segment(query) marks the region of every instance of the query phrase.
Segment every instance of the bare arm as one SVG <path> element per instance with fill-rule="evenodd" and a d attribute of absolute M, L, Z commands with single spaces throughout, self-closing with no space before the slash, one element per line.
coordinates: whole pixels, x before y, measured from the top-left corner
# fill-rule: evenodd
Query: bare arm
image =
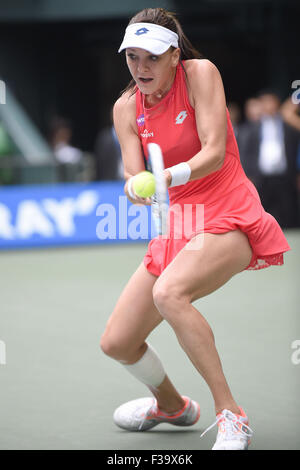
<path fill-rule="evenodd" d="M 227 132 L 226 103 L 222 80 L 218 70 L 209 60 L 195 60 L 190 63 L 187 70 L 190 92 L 195 110 L 196 123 L 199 137 L 202 147 L 200 151 L 187 162 L 191 169 L 190 181 L 198 179 L 218 170 L 222 167 L 225 156 Z M 171 175 L 167 175 L 168 184 L 170 183 Z"/>
<path fill-rule="evenodd" d="M 115 103 L 113 111 L 113 117 L 115 130 L 120 144 L 124 169 L 124 177 L 126 181 L 124 188 L 125 193 L 130 201 L 135 204 L 150 204 L 151 202 L 149 198 L 140 198 L 132 199 L 128 193 L 128 179 L 140 172 L 145 170 L 145 166 L 144 161 L 141 144 L 138 136 L 136 122 L 135 97 L 134 95 L 129 98 L 128 93 L 121 96 Z"/>

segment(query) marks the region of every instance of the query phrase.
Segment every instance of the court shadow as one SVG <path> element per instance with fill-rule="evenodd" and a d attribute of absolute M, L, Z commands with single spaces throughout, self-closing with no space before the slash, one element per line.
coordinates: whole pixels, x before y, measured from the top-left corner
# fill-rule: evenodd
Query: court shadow
<path fill-rule="evenodd" d="M 201 435 L 202 430 L 194 429 L 196 430 L 188 430 L 170 429 L 171 430 L 163 429 L 159 429 L 157 430 L 149 430 L 153 433 L 160 434 L 165 434 L 176 433 L 177 435 L 181 434 L 184 435 L 188 433 L 191 434 L 196 433 L 200 433 Z"/>
<path fill-rule="evenodd" d="M 200 434 L 205 430 L 199 429 L 188 429 L 184 430 L 180 429 L 176 429 L 169 428 L 171 429 L 151 429 L 147 431 L 128 431 L 119 429 L 115 432 L 119 433 L 131 435 L 145 435 L 151 433 L 152 435 L 159 434 L 168 434 L 168 435 L 172 433 L 178 435 L 182 434 L 183 435 L 189 434 L 193 434 L 197 433 Z"/>

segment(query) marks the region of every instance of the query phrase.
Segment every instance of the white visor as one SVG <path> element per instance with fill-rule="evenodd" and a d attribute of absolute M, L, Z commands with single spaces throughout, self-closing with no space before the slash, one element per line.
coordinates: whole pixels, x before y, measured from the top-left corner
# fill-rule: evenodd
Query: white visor
<path fill-rule="evenodd" d="M 160 55 L 167 51 L 171 45 L 172 46 L 178 49 L 178 35 L 169 29 L 153 23 L 135 23 L 128 26 L 126 29 L 123 41 L 118 51 L 120 52 L 127 48 L 140 48 L 148 51 L 156 55 Z"/>

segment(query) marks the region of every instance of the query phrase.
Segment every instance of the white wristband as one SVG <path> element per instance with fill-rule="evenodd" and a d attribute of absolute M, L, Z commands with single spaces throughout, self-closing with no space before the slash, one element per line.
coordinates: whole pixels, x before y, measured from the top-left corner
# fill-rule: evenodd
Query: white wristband
<path fill-rule="evenodd" d="M 184 162 L 181 163 L 173 166 L 166 169 L 171 173 L 172 178 L 170 186 L 171 187 L 177 186 L 185 184 L 189 181 L 191 173 L 191 169 L 188 163 Z"/>
<path fill-rule="evenodd" d="M 134 176 L 130 177 L 127 183 L 127 190 L 129 194 L 129 195 L 132 199 L 136 199 L 136 195 L 134 193 L 132 188 Z"/>

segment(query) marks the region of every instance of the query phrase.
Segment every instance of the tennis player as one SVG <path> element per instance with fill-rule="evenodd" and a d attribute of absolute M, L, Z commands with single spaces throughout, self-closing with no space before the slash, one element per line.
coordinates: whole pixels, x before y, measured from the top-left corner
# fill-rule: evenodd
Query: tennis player
<path fill-rule="evenodd" d="M 202 58 L 185 36 L 177 19 L 172 13 L 160 8 L 142 10 L 132 18 L 126 30 L 119 52 L 125 50 L 127 64 L 133 80 L 114 105 L 114 123 L 121 147 L 126 179 L 125 192 L 132 203 L 149 204 L 150 200 L 137 197 L 133 191 L 132 178 L 145 169 L 143 154 L 147 158 L 147 144 L 151 141 L 160 145 L 164 157 L 166 182 L 169 189 L 170 206 L 192 204 L 193 209 L 199 204 L 204 204 L 204 220 L 199 224 L 195 223 L 190 236 L 174 237 L 175 225 L 170 222 L 169 237 L 158 237 L 151 240 L 143 261 L 127 284 L 116 305 L 101 339 L 102 351 L 123 364 L 126 369 L 151 390 L 153 397 L 137 399 L 121 405 L 114 413 L 114 422 L 122 428 L 134 431 L 145 431 L 162 422 L 180 426 L 190 426 L 197 422 L 201 410 L 197 402 L 179 393 L 168 377 L 157 353 L 146 340 L 151 331 L 164 319 L 171 325 L 182 348 L 208 385 L 214 400 L 218 432 L 214 450 L 247 450 L 252 433 L 246 413 L 234 398 L 225 377 L 215 344 L 213 332 L 206 320 L 192 304 L 196 300 L 214 292 L 236 274 L 244 270 L 252 270 L 283 264 L 283 253 L 290 249 L 283 233 L 276 220 L 263 209 L 256 189 L 246 176 L 240 163 L 239 153 L 226 105 L 222 80 L 216 66 L 210 61 Z M 202 241 L 201 247 L 192 244 L 200 237 Z"/>

